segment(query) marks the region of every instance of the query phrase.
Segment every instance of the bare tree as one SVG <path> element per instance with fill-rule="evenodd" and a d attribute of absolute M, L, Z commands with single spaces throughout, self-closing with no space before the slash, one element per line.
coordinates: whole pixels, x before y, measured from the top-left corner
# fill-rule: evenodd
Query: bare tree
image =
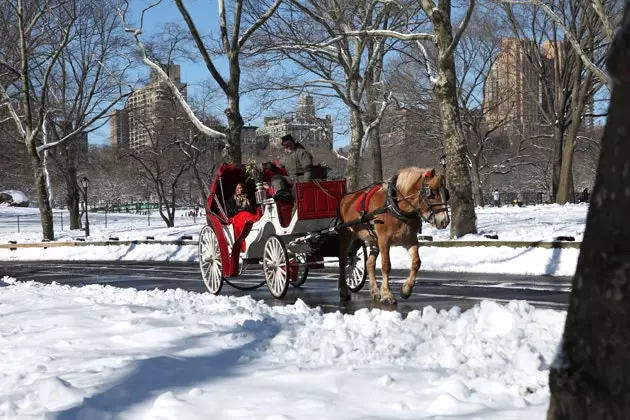
<path fill-rule="evenodd" d="M 504 6 L 513 31 L 519 39 L 521 48 L 538 75 L 539 85 L 543 99 L 539 105 L 542 112 L 543 120 L 552 136 L 553 173 L 551 190 L 556 202 L 563 203 L 568 201 L 573 189 L 573 154 L 575 149 L 576 137 L 582 128 L 582 123 L 595 94 L 607 81 L 601 70 L 605 51 L 610 39 L 607 31 L 592 3 L 572 0 L 557 0 L 552 3 L 542 4 L 537 0 L 529 4 L 513 5 L 508 3 Z M 607 6 L 607 10 L 614 10 L 614 5 L 618 0 L 611 0 Z M 551 6 L 555 12 L 550 16 Z"/>
<path fill-rule="evenodd" d="M 227 134 L 208 127 L 198 118 L 182 96 L 177 94 L 178 90 L 161 67 L 147 55 L 147 51 L 141 40 L 143 18 L 146 12 L 160 4 L 163 0 L 158 0 L 143 10 L 138 28 L 131 27 L 127 22 L 126 17 L 129 6 L 128 0 L 119 0 L 119 13 L 125 24 L 126 30 L 133 35 L 136 43 L 141 53 L 143 61 L 165 80 L 170 86 L 172 91 L 190 119 L 200 132 L 208 136 L 225 140 L 225 155 L 229 162 L 241 162 L 241 133 L 244 123 L 240 110 L 241 54 L 251 36 L 273 15 L 280 4 L 282 0 L 275 0 L 244 32 L 242 27 L 244 15 L 251 16 L 244 10 L 247 5 L 253 8 L 260 5 L 260 2 L 247 2 L 243 0 L 234 0 L 232 20 L 228 21 L 225 0 L 218 0 L 218 8 L 221 48 L 218 52 L 226 57 L 229 65 L 229 76 L 225 77 L 221 75 L 212 57 L 213 48 L 209 47 L 203 36 L 199 31 L 192 17 L 184 5 L 182 0 L 174 0 L 187 26 L 194 43 L 207 69 L 226 97 L 227 105 L 225 112 L 228 123 L 228 130 Z M 230 35 L 229 25 L 233 26 Z M 259 6 L 254 8 L 259 11 Z"/>
<path fill-rule="evenodd" d="M 272 89 L 285 89 L 302 90 L 305 86 L 323 96 L 333 96 L 341 100 L 348 110 L 350 125 L 350 141 L 345 175 L 350 189 L 356 189 L 359 185 L 362 146 L 366 144 L 380 123 L 384 111 L 393 100 L 389 92 L 383 92 L 379 87 L 383 58 L 388 47 L 383 38 L 366 38 L 363 32 L 379 28 L 395 26 L 400 22 L 401 6 L 393 2 L 359 1 L 340 2 L 336 0 L 317 1 L 313 0 L 291 0 L 264 26 L 264 36 L 259 36 L 257 40 L 261 50 L 267 52 L 266 61 L 278 64 L 274 69 L 285 68 L 287 62 L 298 67 L 300 71 L 273 77 Z M 377 133 L 371 144 L 378 146 Z M 358 36 L 350 35 L 345 32 L 359 32 Z M 373 175 L 381 178 L 382 174 L 376 173 Z"/>
<path fill-rule="evenodd" d="M 78 7 L 78 0 L 17 0 L 5 2 L 9 13 L 3 14 L 4 22 L 14 33 L 17 40 L 17 48 L 11 51 L 14 55 L 3 55 L 0 66 L 15 78 L 4 78 L 0 87 L 0 105 L 7 110 L 17 128 L 18 134 L 28 152 L 39 206 L 44 240 L 54 240 L 54 234 L 51 204 L 49 194 L 47 172 L 43 155 L 47 152 L 80 133 L 108 112 L 106 107 L 96 112 L 73 130 L 57 140 L 49 142 L 46 132 L 51 111 L 50 105 L 51 87 L 54 70 L 70 40 L 77 17 Z"/>
<path fill-rule="evenodd" d="M 547 420 L 572 419 L 624 419 L 630 417 L 630 290 L 629 245 L 625 238 L 630 234 L 630 226 L 627 222 L 627 214 L 630 203 L 628 187 L 630 183 L 630 122 L 626 112 L 630 104 L 630 3 L 627 2 L 621 27 L 610 49 L 607 68 L 612 80 L 612 93 L 592 202 L 588 213 L 586 229 L 573 285 L 564 333 L 560 348 L 550 372 L 549 380 L 551 395 Z"/>
<path fill-rule="evenodd" d="M 145 142 L 129 150 L 127 154 L 136 164 L 141 177 L 157 196 L 158 200 L 159 212 L 167 227 L 174 227 L 175 213 L 178 195 L 178 184 L 196 162 L 196 149 L 200 138 L 187 118 L 178 101 L 173 95 L 169 100 L 162 100 L 154 107 L 137 108 L 130 110 L 129 117 L 141 130 Z M 165 85 L 163 90 L 169 89 Z"/>
<path fill-rule="evenodd" d="M 471 26 L 462 38 L 456 51 L 456 63 L 458 67 L 458 93 L 463 129 L 467 142 L 469 162 L 474 199 L 478 206 L 484 206 L 484 196 L 483 185 L 490 173 L 506 174 L 516 167 L 531 164 L 530 157 L 524 149 L 525 143 L 524 136 L 519 136 L 518 146 L 514 148 L 502 141 L 504 137 L 502 132 L 506 129 L 514 112 L 514 106 L 510 101 L 516 94 L 509 89 L 494 93 L 491 99 L 487 95 L 492 83 L 490 76 L 492 69 L 497 65 L 505 32 L 495 14 L 478 10 L 473 17 Z M 512 138 L 516 134 L 512 128 Z"/>
<path fill-rule="evenodd" d="M 420 5 L 432 27 L 434 33 L 423 33 L 403 32 L 392 30 L 380 30 L 344 31 L 347 36 L 386 37 L 415 41 L 422 52 L 427 52 L 421 41 L 433 41 L 437 54 L 437 65 L 434 73 L 427 53 L 425 61 L 426 70 L 440 103 L 444 140 L 444 147 L 447 160 L 447 174 L 451 195 L 452 209 L 451 236 L 456 237 L 477 232 L 471 181 L 467 156 L 466 141 L 463 134 L 457 92 L 457 78 L 454 53 L 469 22 L 475 5 L 475 0 L 470 0 L 464 16 L 457 29 L 453 31 L 451 19 L 452 4 L 450 0 L 440 1 L 437 5 L 431 0 L 419 0 Z"/>
<path fill-rule="evenodd" d="M 77 229 L 81 227 L 79 210 L 80 192 L 77 179 L 80 164 L 87 165 L 87 134 L 103 125 L 108 120 L 95 121 L 89 128 L 86 124 L 90 118 L 103 109 L 109 109 L 119 100 L 131 92 L 131 87 L 124 87 L 125 71 L 128 67 L 124 57 L 127 49 L 123 38 L 124 34 L 115 13 L 115 8 L 112 1 L 83 0 L 78 4 L 76 21 L 70 34 L 68 45 L 62 50 L 58 61 L 53 71 L 54 76 L 51 81 L 48 120 L 49 136 L 56 141 L 68 136 L 67 140 L 57 146 L 52 156 L 64 177 L 66 196 L 65 200 L 70 216 L 70 229 Z M 79 127 L 86 127 L 83 131 L 73 134 Z"/>

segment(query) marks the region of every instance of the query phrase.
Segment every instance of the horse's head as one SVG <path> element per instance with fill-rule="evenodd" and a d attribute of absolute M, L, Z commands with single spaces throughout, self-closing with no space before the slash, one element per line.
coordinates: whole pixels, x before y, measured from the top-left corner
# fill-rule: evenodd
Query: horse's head
<path fill-rule="evenodd" d="M 449 192 L 445 185 L 445 178 L 441 175 L 435 173 L 435 169 L 430 169 L 425 172 L 421 180 L 421 185 L 419 186 L 418 197 L 422 218 L 426 221 L 433 224 L 437 229 L 445 229 L 450 223 L 450 219 L 447 204 L 450 197 Z"/>

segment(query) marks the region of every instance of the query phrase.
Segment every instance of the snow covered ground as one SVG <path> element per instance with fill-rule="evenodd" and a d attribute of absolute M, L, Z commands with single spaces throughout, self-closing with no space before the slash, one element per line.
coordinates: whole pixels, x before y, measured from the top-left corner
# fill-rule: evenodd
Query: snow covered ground
<path fill-rule="evenodd" d="M 475 247 L 455 248 L 421 247 L 422 269 L 431 270 L 487 272 L 540 275 L 572 275 L 575 271 L 579 249 L 561 249 Z M 559 236 L 573 236 L 578 242 L 582 239 L 588 207 L 584 204 L 574 205 L 545 205 L 520 208 L 516 207 L 484 208 L 477 209 L 479 235 L 466 235 L 459 240 L 477 240 L 492 241 L 483 235 L 498 234 L 499 240 L 522 241 L 550 241 Z M 60 248 L 49 248 L 44 252 L 40 249 L 20 249 L 16 251 L 0 249 L 0 260 L 20 259 L 101 260 L 154 260 L 195 261 L 197 252 L 194 246 L 133 245 L 127 246 Z M 189 234 L 196 240 L 204 220 L 202 216 L 195 220 L 180 213 L 176 220 L 176 228 L 165 228 L 156 214 L 152 214 L 150 223 L 146 215 L 108 214 L 108 225 L 105 229 L 104 214 L 90 214 L 90 241 L 106 240 L 113 235 L 124 240 L 144 239 L 151 235 L 157 240 L 174 240 Z M 37 242 L 41 240 L 41 231 L 37 209 L 0 207 L 0 241 Z M 80 231 L 68 231 L 66 214 L 66 230 L 60 230 L 59 214 L 55 217 L 56 237 L 57 241 L 65 241 L 85 235 Z M 409 268 L 409 261 L 406 251 L 395 247 L 392 251 L 392 263 L 394 268 Z M 449 230 L 439 231 L 425 224 L 423 234 L 434 236 L 434 240 L 448 240 Z M 15 221 L 19 214 L 23 230 L 18 234 Z"/>
<path fill-rule="evenodd" d="M 353 315 L 325 314 L 298 301 L 295 305 L 271 307 L 248 297 L 215 296 L 178 290 L 148 291 L 93 285 L 76 288 L 57 284 L 47 285 L 4 277 L 0 283 L 0 418 L 17 419 L 95 420 L 296 419 L 422 419 L 479 420 L 544 419 L 549 399 L 548 374 L 564 325 L 566 312 L 538 309 L 520 300 L 503 305 L 488 300 L 463 313 L 458 307 L 438 312 L 430 307 L 410 313 L 404 320 L 398 312 L 362 309 Z M 423 269 L 572 275 L 577 261 L 578 250 L 422 247 Z M 564 234 L 582 240 L 587 207 L 583 205 L 520 207 L 478 209 L 479 235 L 462 238 L 485 240 L 482 235 L 494 233 L 504 240 L 545 241 Z M 0 250 L 0 259 L 196 260 L 196 247 L 139 245 L 128 246 Z M 157 239 L 175 239 L 187 234 L 196 239 L 201 224 L 192 224 L 189 218 L 178 216 L 178 228 L 165 229 L 155 218 L 149 227 L 145 216 L 108 215 L 108 228 L 104 228 L 104 215 L 90 215 L 92 241 L 117 236 L 121 239 L 142 239 L 149 234 Z M 0 241 L 39 241 L 38 213 L 35 209 L 0 208 Z M 32 228 L 18 233 L 6 221 L 19 215 Z M 393 249 L 393 266 L 403 268 L 409 264 L 404 250 Z M 56 240 L 67 240 L 84 234 L 58 230 Z M 448 232 L 436 232 L 425 226 L 425 233 L 447 240 Z"/>
<path fill-rule="evenodd" d="M 142 420 L 249 419 L 281 420 L 298 419 L 432 419 L 471 420 L 544 419 L 548 400 L 548 371 L 561 336 L 565 312 L 536 309 L 522 301 L 503 305 L 485 301 L 463 314 L 458 308 L 439 312 L 430 307 L 411 313 L 404 319 L 395 312 L 361 310 L 354 315 L 324 314 L 299 302 L 294 305 L 270 307 L 253 299 L 190 293 L 181 290 L 141 291 L 93 285 L 77 288 L 28 282 L 19 284 L 6 276 L 0 285 L 0 418 L 19 419 L 95 420 L 124 419 Z"/>

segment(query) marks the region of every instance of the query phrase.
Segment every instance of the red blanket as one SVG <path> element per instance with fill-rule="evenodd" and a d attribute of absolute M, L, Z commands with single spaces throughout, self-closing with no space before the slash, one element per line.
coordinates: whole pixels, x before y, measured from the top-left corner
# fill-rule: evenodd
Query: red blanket
<path fill-rule="evenodd" d="M 367 191 L 365 191 L 359 196 L 355 206 L 356 211 L 360 213 L 367 211 L 369 208 L 369 202 L 373 196 L 381 187 L 380 183 L 379 185 L 374 186 Z"/>
<path fill-rule="evenodd" d="M 229 220 L 233 227 L 234 231 L 234 237 L 235 243 L 239 241 L 240 237 L 243 236 L 241 244 L 241 251 L 246 251 L 246 245 L 245 238 L 249 233 L 254 222 L 258 220 L 261 217 L 251 213 L 247 211 L 241 211 L 235 215 Z"/>

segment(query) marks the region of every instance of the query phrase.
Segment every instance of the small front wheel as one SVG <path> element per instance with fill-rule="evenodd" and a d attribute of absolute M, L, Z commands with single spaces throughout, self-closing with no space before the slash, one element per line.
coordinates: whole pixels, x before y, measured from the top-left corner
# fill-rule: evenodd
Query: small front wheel
<path fill-rule="evenodd" d="M 292 275 L 290 280 L 292 285 L 297 288 L 304 284 L 308 276 L 309 272 L 309 268 L 306 256 L 300 255 L 295 258 L 291 263 L 292 269 L 297 271 L 294 276 L 292 271 L 291 273 Z"/>
<path fill-rule="evenodd" d="M 289 260 L 286 248 L 281 238 L 275 234 L 268 237 L 265 243 L 263 258 L 263 270 L 267 286 L 271 294 L 277 299 L 282 299 L 287 293 L 289 282 Z"/>

